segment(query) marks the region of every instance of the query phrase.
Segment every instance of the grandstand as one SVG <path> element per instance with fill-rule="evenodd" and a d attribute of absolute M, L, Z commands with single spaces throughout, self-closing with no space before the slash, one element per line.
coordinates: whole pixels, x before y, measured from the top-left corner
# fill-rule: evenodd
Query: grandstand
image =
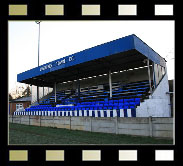
<path fill-rule="evenodd" d="M 37 98 L 37 102 L 33 103 L 30 107 L 21 112 L 15 112 L 14 115 L 29 115 L 52 116 L 81 116 L 104 117 L 146 117 L 150 116 L 157 117 L 169 117 L 171 112 L 170 107 L 170 97 L 166 94 L 169 90 L 168 83 L 166 65 L 166 61 L 145 43 L 135 35 L 130 35 L 125 37 L 90 48 L 85 50 L 34 68 L 28 71 L 18 74 L 17 78 L 18 82 L 24 83 L 36 86 L 54 88 L 52 93 L 42 98 Z"/>

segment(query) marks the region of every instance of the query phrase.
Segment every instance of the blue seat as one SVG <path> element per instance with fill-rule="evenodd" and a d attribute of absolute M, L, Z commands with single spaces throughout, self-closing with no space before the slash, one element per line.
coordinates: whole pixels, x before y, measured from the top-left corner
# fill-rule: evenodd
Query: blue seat
<path fill-rule="evenodd" d="M 129 99 L 130 102 L 134 102 L 135 101 L 134 98 Z"/>
<path fill-rule="evenodd" d="M 113 103 L 109 103 L 108 105 L 109 107 L 113 107 L 114 104 Z"/>
<path fill-rule="evenodd" d="M 109 110 L 112 110 L 113 108 L 114 107 L 111 106 L 107 107 Z"/>
<path fill-rule="evenodd" d="M 127 105 L 123 105 L 125 106 L 122 108 L 127 109 L 131 106 Z"/>
<path fill-rule="evenodd" d="M 114 103 L 113 106 L 118 106 L 119 104 L 118 103 Z"/>
<path fill-rule="evenodd" d="M 119 103 L 124 101 L 123 100 L 123 99 L 119 99 Z"/>
<path fill-rule="evenodd" d="M 130 104 L 127 102 L 124 103 L 124 108 L 127 107 L 129 107 Z"/>
<path fill-rule="evenodd" d="M 129 102 L 129 105 L 135 105 L 135 102 Z"/>
<path fill-rule="evenodd" d="M 134 105 L 130 105 L 130 108 L 133 109 L 136 107 Z"/>
<path fill-rule="evenodd" d="M 114 106 L 113 109 L 117 109 L 116 110 L 120 108 L 118 106 Z"/>
<path fill-rule="evenodd" d="M 140 98 L 135 98 L 135 101 L 140 101 Z"/>
<path fill-rule="evenodd" d="M 124 109 L 124 105 L 119 105 L 119 109 Z"/>

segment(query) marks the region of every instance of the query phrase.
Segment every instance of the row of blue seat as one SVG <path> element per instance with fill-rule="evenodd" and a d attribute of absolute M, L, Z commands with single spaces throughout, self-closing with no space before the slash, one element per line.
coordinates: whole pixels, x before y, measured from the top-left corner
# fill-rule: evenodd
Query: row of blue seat
<path fill-rule="evenodd" d="M 39 106 L 40 107 L 51 107 L 53 105 L 35 105 L 37 106 L 32 106 L 30 107 L 35 108 Z"/>
<path fill-rule="evenodd" d="M 116 100 L 102 101 L 88 102 L 83 102 L 79 103 L 82 105 L 83 104 L 87 105 L 85 104 L 100 104 L 113 103 L 117 103 L 128 102 L 132 102 L 137 101 L 135 102 L 140 102 L 140 98 L 132 98 L 128 99 L 122 99 Z"/>
<path fill-rule="evenodd" d="M 104 106 L 67 106 L 57 107 L 41 108 L 26 108 L 25 111 L 63 111 L 78 110 L 106 110 L 121 109 L 125 109 L 136 108 L 136 105 L 134 104 L 122 104 L 120 105 L 112 106 L 108 105 Z"/>
<path fill-rule="evenodd" d="M 134 95 L 138 96 L 142 96 L 142 93 L 145 93 L 149 88 L 149 82 L 147 81 L 142 81 L 140 82 L 129 83 L 124 85 L 120 85 L 120 82 L 119 84 L 120 88 L 113 90 L 113 94 L 114 98 L 119 98 L 120 96 L 127 97 L 123 95 L 127 94 L 125 93 L 128 92 L 130 93 L 128 94 L 129 96 L 131 92 L 132 97 Z M 83 92 L 80 92 L 80 98 L 83 100 L 95 100 L 96 98 L 101 99 L 108 98 L 109 92 L 110 91 L 103 90 L 105 89 L 101 90 L 95 89 L 97 90 L 91 90 L 89 87 L 88 90 Z M 65 97 L 70 93 L 71 95 L 71 91 L 66 94 L 65 95 L 65 91 L 60 91 L 62 92 L 57 92 L 57 101 L 61 101 L 65 100 Z M 42 103 L 49 103 L 55 99 L 55 95 L 52 95 L 51 97 L 42 101 Z M 72 97 L 75 98 L 77 98 L 78 94 L 79 93 L 75 91 Z M 69 101 L 65 101 L 65 103 L 67 103 L 71 104 L 73 102 Z"/>

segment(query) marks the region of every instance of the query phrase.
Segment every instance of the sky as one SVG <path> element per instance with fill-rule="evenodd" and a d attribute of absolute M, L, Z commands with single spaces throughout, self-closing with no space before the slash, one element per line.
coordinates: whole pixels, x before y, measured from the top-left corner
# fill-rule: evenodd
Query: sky
<path fill-rule="evenodd" d="M 174 40 L 175 38 L 174 21 L 124 21 L 120 20 L 118 21 L 41 21 L 40 34 L 40 52 L 39 65 L 41 65 L 49 62 L 66 56 L 83 50 L 101 44 L 126 36 L 133 34 L 137 35 L 141 39 L 147 44 L 161 56 L 167 60 L 168 79 L 174 79 Z M 9 51 L 8 55 L 9 57 L 9 92 L 14 89 L 17 84 L 17 74 L 29 70 L 38 66 L 38 33 L 39 28 L 35 21 L 9 21 L 8 27 L 9 27 L 8 41 Z"/>

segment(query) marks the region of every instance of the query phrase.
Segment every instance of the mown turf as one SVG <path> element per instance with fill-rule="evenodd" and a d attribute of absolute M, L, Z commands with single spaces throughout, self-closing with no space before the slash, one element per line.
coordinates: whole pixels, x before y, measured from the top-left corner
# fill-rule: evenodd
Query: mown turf
<path fill-rule="evenodd" d="M 120 135 L 104 133 L 89 132 L 85 131 L 72 130 L 48 127 L 29 126 L 27 125 L 9 123 L 9 144 L 62 144 L 86 144 L 84 145 L 91 144 L 143 144 L 173 144 L 173 140 L 164 139 L 160 139 L 148 137 L 133 136 L 125 135 Z"/>

